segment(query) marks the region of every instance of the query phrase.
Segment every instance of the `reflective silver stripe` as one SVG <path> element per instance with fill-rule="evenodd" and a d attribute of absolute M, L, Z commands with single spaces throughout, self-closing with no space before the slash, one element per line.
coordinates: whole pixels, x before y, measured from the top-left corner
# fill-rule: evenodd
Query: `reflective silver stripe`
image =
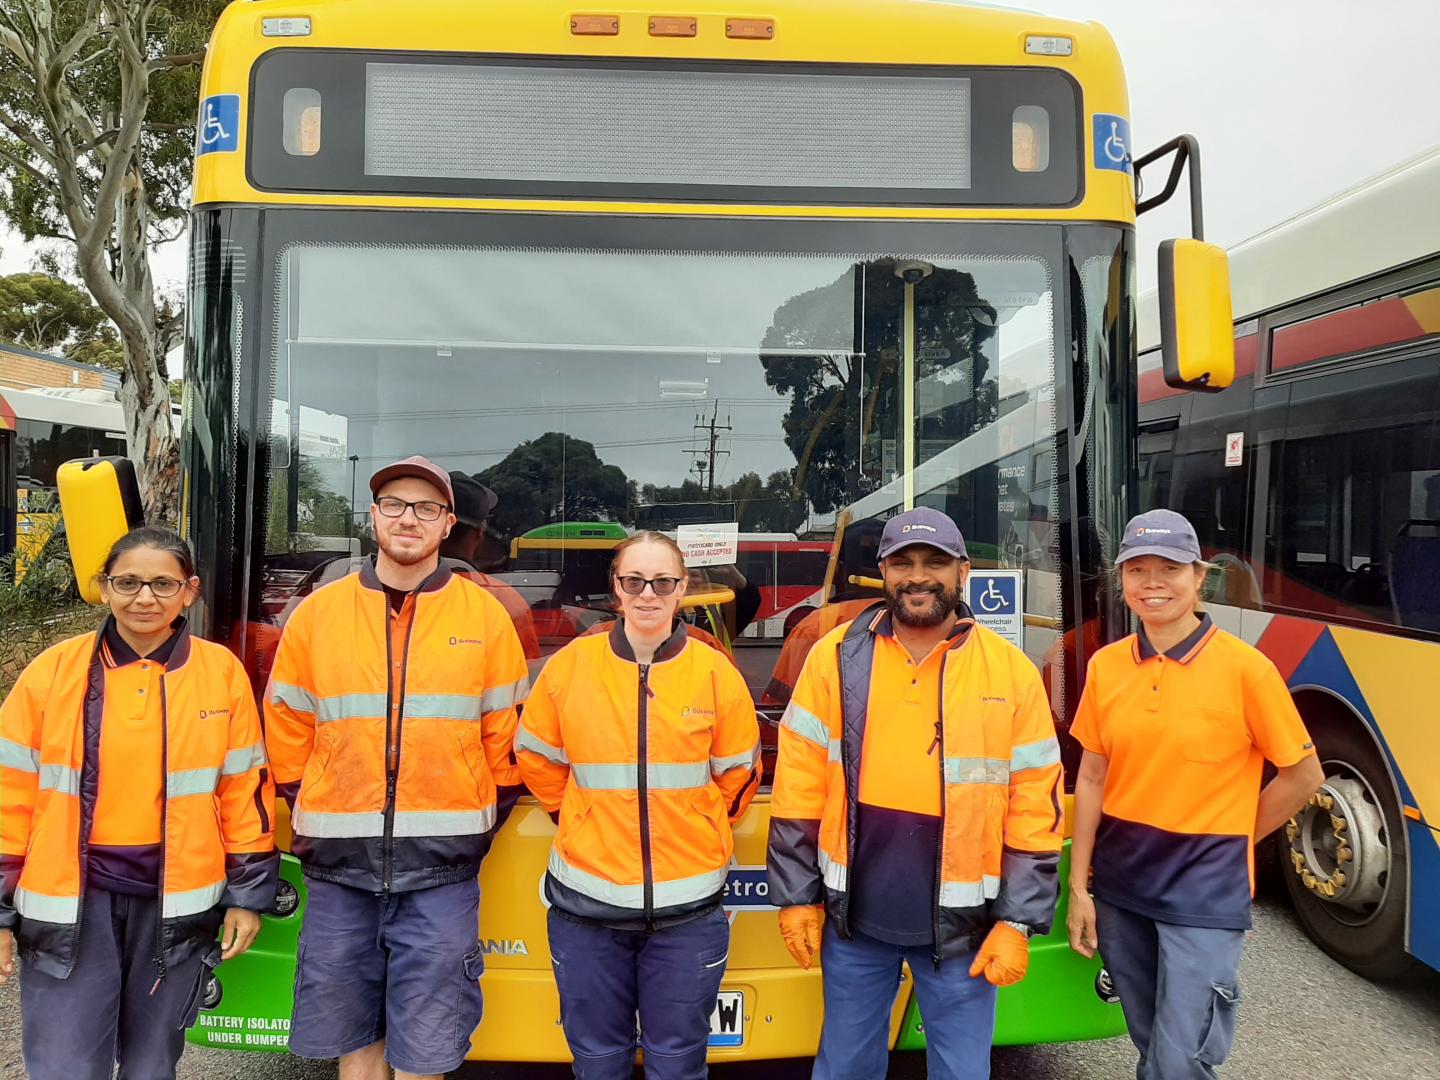
<path fill-rule="evenodd" d="M 563 884 L 587 896 L 616 907 L 631 909 L 644 909 L 644 884 L 620 885 L 569 865 L 552 847 L 548 867 L 550 873 Z M 670 881 L 656 881 L 653 885 L 653 904 L 657 907 L 668 907 L 700 900 L 710 897 L 721 891 L 726 879 L 726 869 L 720 869 L 688 878 Z"/>
<path fill-rule="evenodd" d="M 711 756 L 710 761 L 710 770 L 712 775 L 718 777 L 733 769 L 744 767 L 752 769 L 759 754 L 759 741 L 745 752 L 724 757 Z"/>
<path fill-rule="evenodd" d="M 295 710 L 314 714 L 316 710 L 316 701 L 314 696 L 302 688 L 272 681 L 269 690 L 269 699 L 272 704 L 285 705 Z"/>
<path fill-rule="evenodd" d="M 395 813 L 393 833 L 395 837 L 464 836 L 481 834 L 495 827 L 497 809 L 493 804 L 482 809 L 470 811 L 407 811 Z"/>
<path fill-rule="evenodd" d="M 398 837 L 450 836 L 478 835 L 493 828 L 496 820 L 497 808 L 493 805 L 473 811 L 408 811 L 395 813 L 392 835 Z M 384 835 L 384 815 L 379 812 L 347 813 L 315 813 L 297 809 L 293 819 L 293 829 L 296 834 L 311 838 L 329 839 L 378 837 Z"/>
<path fill-rule="evenodd" d="M 829 742 L 829 731 L 827 726 L 818 716 L 799 706 L 792 700 L 782 715 L 781 725 L 812 742 L 825 747 Z"/>
<path fill-rule="evenodd" d="M 1060 762 L 1060 747 L 1057 739 L 1051 737 L 1042 741 L 1012 748 L 1010 766 L 1011 772 L 1053 766 Z"/>
<path fill-rule="evenodd" d="M 525 727 L 523 721 L 518 726 L 514 747 L 516 751 L 528 751 L 536 754 L 558 765 L 569 765 L 568 756 L 563 749 L 555 747 L 546 742 L 535 735 Z"/>
<path fill-rule="evenodd" d="M 220 776 L 220 770 L 216 768 L 204 768 L 200 769 L 183 770 L 170 773 L 167 779 L 167 795 L 172 798 L 197 795 L 210 795 L 214 793 Z"/>
<path fill-rule="evenodd" d="M 843 892 L 848 890 L 848 867 L 833 860 L 821 849 L 818 853 L 818 862 L 825 885 L 832 890 Z"/>
<path fill-rule="evenodd" d="M 487 689 L 481 697 L 481 709 L 484 714 L 512 707 L 526 700 L 530 686 L 528 676 L 512 684 Z"/>
<path fill-rule="evenodd" d="M 16 888 L 14 896 L 14 906 L 22 917 L 58 924 L 73 924 L 78 920 L 79 902 L 78 897 L 56 897 L 34 892 L 23 888 Z"/>
<path fill-rule="evenodd" d="M 969 758 L 956 758 L 946 757 L 945 762 L 945 779 L 948 784 L 1008 784 L 1011 763 L 1003 759 Z"/>
<path fill-rule="evenodd" d="M 268 760 L 263 742 L 257 742 L 251 746 L 232 750 L 227 753 L 221 770 L 222 776 L 240 775 L 267 764 Z"/>
<path fill-rule="evenodd" d="M 419 694 L 407 693 L 404 702 L 404 711 L 407 719 L 442 719 L 466 721 L 479 720 L 482 714 L 482 699 L 474 695 L 452 694 Z"/>
<path fill-rule="evenodd" d="M 832 739 L 828 741 L 828 761 L 836 763 L 842 761 L 842 741 L 838 739 Z"/>
<path fill-rule="evenodd" d="M 594 790 L 638 790 L 638 769 L 636 764 L 611 764 L 571 763 L 571 774 L 578 787 Z M 711 780 L 709 762 L 669 764 L 648 763 L 646 767 L 646 783 L 649 790 L 679 790 L 705 787 Z"/>
<path fill-rule="evenodd" d="M 67 795 L 78 796 L 80 789 L 80 770 L 58 765 L 40 765 L 39 770 L 39 789 L 44 790 L 53 790 Z"/>
<path fill-rule="evenodd" d="M 1000 877 L 985 875 L 982 882 L 942 882 L 939 902 L 942 907 L 957 908 L 976 907 L 997 896 L 1000 888 Z"/>
<path fill-rule="evenodd" d="M 0 738 L 0 766 L 30 773 L 39 773 L 39 751 L 5 738 Z"/>
<path fill-rule="evenodd" d="M 302 836 L 314 838 L 342 838 L 375 837 L 383 835 L 383 814 L 379 812 L 347 813 L 313 813 L 297 808 L 293 816 L 293 831 Z"/>
<path fill-rule="evenodd" d="M 329 722 L 348 719 L 382 719 L 386 716 L 389 703 L 387 695 L 383 693 L 372 694 L 348 694 L 319 699 L 316 703 L 315 714 L 317 722 Z"/>
<path fill-rule="evenodd" d="M 174 918 L 198 914 L 208 911 L 218 904 L 224 892 L 226 882 L 222 881 L 191 891 L 164 894 L 162 905 L 162 918 Z"/>

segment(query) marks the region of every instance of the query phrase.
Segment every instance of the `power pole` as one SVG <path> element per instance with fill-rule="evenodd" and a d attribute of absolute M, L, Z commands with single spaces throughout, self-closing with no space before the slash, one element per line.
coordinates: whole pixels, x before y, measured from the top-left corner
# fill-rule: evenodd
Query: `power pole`
<path fill-rule="evenodd" d="M 733 431 L 728 414 L 726 425 L 718 425 L 718 400 L 717 398 L 709 423 L 704 422 L 702 417 L 698 415 L 694 430 L 708 432 L 708 449 L 687 449 L 685 453 L 703 456 L 704 462 L 698 456 L 694 466 L 698 478 L 706 478 L 707 498 L 713 501 L 714 495 L 715 467 L 717 456 L 728 455 L 730 451 L 717 449 L 718 432 Z"/>

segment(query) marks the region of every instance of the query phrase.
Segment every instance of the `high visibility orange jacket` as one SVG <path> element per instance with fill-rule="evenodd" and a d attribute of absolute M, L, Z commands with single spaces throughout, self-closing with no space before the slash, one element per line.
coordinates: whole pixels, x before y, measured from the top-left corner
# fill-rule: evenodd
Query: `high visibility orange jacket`
<path fill-rule="evenodd" d="M 743 814 L 760 783 L 759 734 L 753 704 L 742 676 L 723 653 L 688 638 L 684 625 L 678 626 L 649 665 L 637 665 L 620 619 L 608 634 L 578 638 L 548 660 L 525 707 L 515 744 L 516 757 L 528 788 L 559 821 L 546 878 L 546 895 L 557 910 L 614 926 L 664 925 L 712 907 L 720 900 L 734 844 L 729 822 Z"/>
<path fill-rule="evenodd" d="M 155 961 L 159 974 L 213 941 L 227 906 L 264 910 L 273 902 L 279 872 L 272 831 L 274 793 L 253 696 L 243 666 L 224 646 L 193 638 L 183 625 L 159 681 L 158 717 L 163 729 L 163 755 L 153 767 L 164 776 L 161 842 L 161 950 Z M 0 927 L 17 926 L 23 956 L 41 972 L 64 979 L 74 967 L 81 923 L 90 838 L 96 826 L 101 729 L 115 668 L 102 654 L 103 631 L 71 638 L 46 650 L 27 667 L 0 710 Z"/>
<path fill-rule="evenodd" d="M 518 789 L 519 776 L 510 754 L 518 710 L 528 688 L 527 664 L 510 618 L 499 601 L 442 565 L 393 613 L 371 560 L 357 572 L 321 588 L 298 604 L 285 627 L 265 697 L 266 739 L 279 789 L 292 806 L 293 852 L 310 876 L 376 892 L 412 890 L 462 880 L 475 874 L 497 827 L 500 788 Z"/>
<path fill-rule="evenodd" d="M 1063 835 L 1062 772 L 1054 726 L 1037 671 L 1021 651 L 973 622 L 946 645 L 937 713 L 944 756 L 936 763 L 942 790 L 942 843 L 937 857 L 936 959 L 967 952 L 997 920 L 1015 921 L 1042 933 L 1049 931 L 1058 895 L 1058 864 Z M 893 634 L 890 614 L 879 606 L 823 637 L 811 651 L 782 721 L 771 805 L 768 872 L 771 901 L 780 907 L 824 903 L 839 932 L 846 936 L 850 875 L 865 873 L 865 866 L 851 867 L 848 853 L 855 849 L 860 765 L 868 712 L 883 709 L 891 688 L 870 684 L 877 635 Z"/>
<path fill-rule="evenodd" d="M 875 604 L 873 597 L 829 603 L 805 616 L 786 637 L 762 699 L 765 704 L 783 706 L 788 704 L 809 652 L 819 640 L 836 627 L 849 622 Z"/>

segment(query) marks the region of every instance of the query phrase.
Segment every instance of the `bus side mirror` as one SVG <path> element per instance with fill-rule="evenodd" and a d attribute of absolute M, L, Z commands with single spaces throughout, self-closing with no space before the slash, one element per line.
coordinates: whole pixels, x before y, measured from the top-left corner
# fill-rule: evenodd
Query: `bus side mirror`
<path fill-rule="evenodd" d="M 1162 242 L 1159 252 L 1158 293 L 1164 380 L 1168 386 L 1184 390 L 1217 392 L 1231 385 L 1235 376 L 1234 334 L 1228 260 L 1224 249 L 1197 239 L 1175 239 Z"/>
<path fill-rule="evenodd" d="M 96 579 L 113 544 L 132 529 L 144 524 L 143 510 L 137 478 L 132 462 L 124 456 L 78 459 L 66 462 L 57 470 L 57 485 L 72 565 L 81 596 L 88 603 L 98 605 L 104 602 Z"/>

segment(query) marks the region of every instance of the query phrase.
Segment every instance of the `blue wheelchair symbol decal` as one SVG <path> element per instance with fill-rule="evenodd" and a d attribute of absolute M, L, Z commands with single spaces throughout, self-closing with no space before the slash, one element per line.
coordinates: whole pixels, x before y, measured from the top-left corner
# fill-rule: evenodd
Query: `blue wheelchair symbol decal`
<path fill-rule="evenodd" d="M 1121 116 L 1110 114 L 1095 114 L 1093 121 L 1093 133 L 1095 168 L 1100 169 L 1128 172 L 1132 170 L 1132 158 L 1128 120 Z"/>
<path fill-rule="evenodd" d="M 233 152 L 239 149 L 239 129 L 240 97 L 236 94 L 208 96 L 201 104 L 196 151 L 198 155 L 217 152 Z"/>
<path fill-rule="evenodd" d="M 1017 611 L 1016 582 L 1012 577 L 990 577 L 983 575 L 975 575 L 972 588 L 974 608 L 977 614 L 989 616 L 1012 616 Z"/>

